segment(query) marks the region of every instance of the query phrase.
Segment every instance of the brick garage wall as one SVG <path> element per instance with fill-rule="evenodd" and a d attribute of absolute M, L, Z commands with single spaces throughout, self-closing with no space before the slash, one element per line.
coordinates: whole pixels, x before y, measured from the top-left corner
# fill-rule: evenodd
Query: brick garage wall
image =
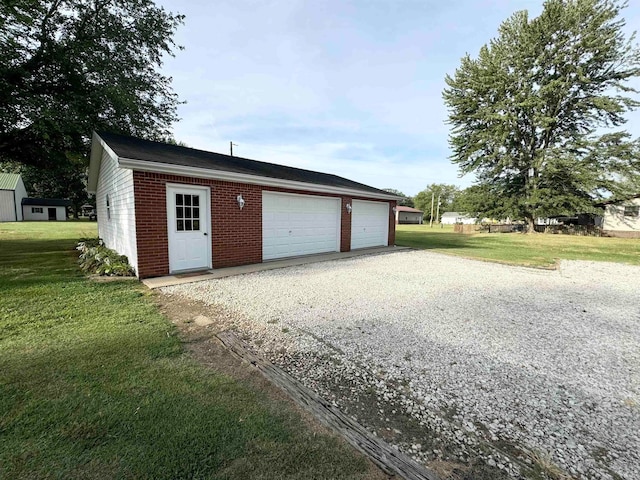
<path fill-rule="evenodd" d="M 391 211 L 389 217 L 389 230 L 388 245 L 391 246 L 395 245 L 395 234 L 396 232 L 395 215 L 393 212 L 393 208 L 397 206 L 397 201 L 390 201 L 390 209 Z"/>
<path fill-rule="evenodd" d="M 262 231 L 261 224 L 262 202 L 262 188 L 258 186 L 205 179 L 136 171 L 134 176 L 138 261 L 138 273 L 140 278 L 144 278 L 169 274 L 166 190 L 167 183 L 175 184 L 205 186 L 209 187 L 211 192 L 210 217 L 213 267 L 218 268 L 262 262 Z M 247 204 L 241 211 L 237 206 L 236 196 L 241 193 Z"/>
<path fill-rule="evenodd" d="M 210 212 L 212 229 L 211 233 L 213 268 L 221 268 L 262 262 L 262 191 L 302 194 L 316 196 L 331 196 L 341 198 L 341 251 L 349 251 L 351 239 L 351 216 L 347 213 L 346 204 L 352 202 L 352 197 L 254 185 L 147 172 L 135 171 L 134 176 L 138 262 L 138 274 L 140 278 L 169 275 L 166 192 L 166 184 L 170 183 L 211 187 L 211 201 Z M 393 245 L 395 241 L 395 219 L 390 214 L 389 245 Z M 236 200 L 237 194 L 241 194 L 246 202 L 244 209 L 239 209 Z M 365 200 L 372 200 L 365 197 L 353 197 Z M 395 206 L 395 202 L 391 202 L 391 207 Z"/>
<path fill-rule="evenodd" d="M 346 252 L 350 251 L 351 237 L 351 216 L 346 209 L 346 205 L 352 203 L 352 198 L 344 196 L 343 195 L 341 205 L 341 229 L 340 252 Z"/>

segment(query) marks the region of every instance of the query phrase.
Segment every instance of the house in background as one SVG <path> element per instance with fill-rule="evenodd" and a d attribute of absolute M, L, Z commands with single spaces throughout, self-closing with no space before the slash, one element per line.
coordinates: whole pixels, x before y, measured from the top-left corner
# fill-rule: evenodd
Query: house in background
<path fill-rule="evenodd" d="M 395 216 L 395 224 L 423 224 L 423 211 L 411 207 L 403 206 L 397 206 Z"/>
<path fill-rule="evenodd" d="M 395 223 L 392 209 L 400 197 L 378 189 L 334 175 L 284 166 L 108 133 L 93 133 L 87 192 L 95 193 L 99 235 L 107 246 L 126 256 L 140 278 L 258 263 L 274 259 L 328 252 L 349 251 L 354 249 L 393 245 L 395 240 Z"/>
<path fill-rule="evenodd" d="M 4 222 L 23 221 L 23 216 L 22 203 L 23 199 L 27 197 L 27 192 L 20 174 L 4 173 L 0 173 L 0 222 Z"/>
<path fill-rule="evenodd" d="M 473 224 L 477 223 L 477 218 L 473 217 L 470 217 L 466 214 L 458 212 L 446 212 L 442 214 L 440 222 L 442 224 Z"/>
<path fill-rule="evenodd" d="M 607 236 L 634 238 L 640 238 L 640 194 L 627 200 L 621 201 L 615 201 L 603 202 L 601 205 L 605 208 L 603 219 L 602 229 Z"/>
<path fill-rule="evenodd" d="M 67 208 L 73 204 L 70 200 L 60 199 L 34 198 L 23 198 L 22 203 L 23 220 L 28 221 L 67 221 Z"/>

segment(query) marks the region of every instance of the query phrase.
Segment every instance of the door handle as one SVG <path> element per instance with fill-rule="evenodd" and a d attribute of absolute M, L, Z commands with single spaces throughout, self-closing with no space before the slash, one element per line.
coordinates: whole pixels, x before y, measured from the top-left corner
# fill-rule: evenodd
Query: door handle
<path fill-rule="evenodd" d="M 203 232 L 203 235 L 205 236 L 209 235 L 205 232 Z"/>

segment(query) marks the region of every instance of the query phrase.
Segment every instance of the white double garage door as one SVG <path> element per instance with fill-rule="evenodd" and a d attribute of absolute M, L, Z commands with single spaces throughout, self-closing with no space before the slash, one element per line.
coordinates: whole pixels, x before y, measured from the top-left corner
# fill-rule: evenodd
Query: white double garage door
<path fill-rule="evenodd" d="M 262 207 L 263 260 L 330 252 L 340 251 L 341 198 L 306 195 L 263 192 Z M 351 249 L 388 245 L 389 221 L 389 204 L 385 202 L 353 200 L 351 216 Z"/>

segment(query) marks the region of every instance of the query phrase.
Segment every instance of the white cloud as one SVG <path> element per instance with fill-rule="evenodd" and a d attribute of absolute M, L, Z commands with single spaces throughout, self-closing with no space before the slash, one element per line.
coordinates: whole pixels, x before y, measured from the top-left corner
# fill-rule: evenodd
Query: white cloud
<path fill-rule="evenodd" d="M 472 178 L 458 179 L 456 167 L 449 162 L 447 114 L 441 97 L 446 74 L 453 74 L 465 52 L 475 56 L 482 45 L 497 35 L 498 25 L 516 10 L 529 9 L 532 16 L 541 12 L 542 0 L 468 0 L 449 2 L 407 0 L 384 1 L 228 0 L 219 2 L 160 0 L 166 8 L 186 14 L 186 25 L 178 30 L 176 41 L 186 49 L 166 61 L 165 72 L 174 78 L 174 89 L 188 103 L 180 107 L 181 122 L 175 128 L 176 138 L 192 146 L 227 153 L 230 140 L 237 144 L 236 153 L 246 157 L 333 173 L 377 187 L 392 187 L 413 195 L 432 182 L 470 185 Z M 640 19 L 640 5 L 633 5 L 625 11 L 630 28 Z M 640 116 L 634 113 L 627 127 L 638 135 Z"/>

